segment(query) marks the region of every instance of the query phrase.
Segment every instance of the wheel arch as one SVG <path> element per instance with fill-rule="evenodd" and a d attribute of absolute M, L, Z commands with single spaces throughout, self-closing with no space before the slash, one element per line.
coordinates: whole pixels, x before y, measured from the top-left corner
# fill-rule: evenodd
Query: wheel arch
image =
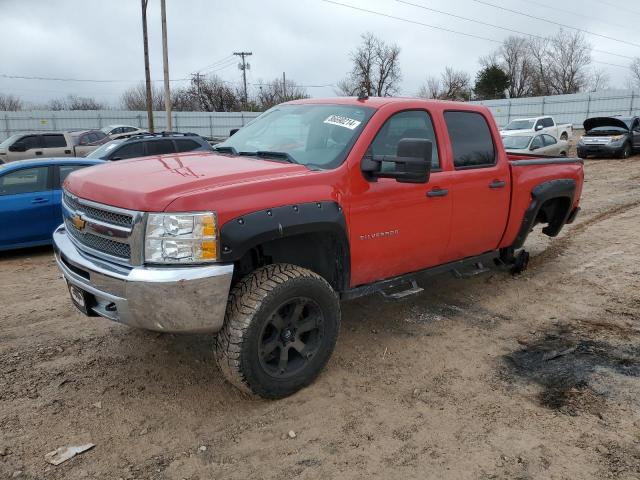
<path fill-rule="evenodd" d="M 540 184 L 531 191 L 531 201 L 524 215 L 520 229 L 513 244 L 513 248 L 521 248 L 533 227 L 539 223 L 547 223 L 542 232 L 551 237 L 556 237 L 571 215 L 573 202 L 576 190 L 576 181 L 572 179 L 555 179 Z"/>
<path fill-rule="evenodd" d="M 220 233 L 221 261 L 234 263 L 234 283 L 252 271 L 263 266 L 276 263 L 287 263 L 306 268 L 324 277 L 336 291 L 343 291 L 348 288 L 350 279 L 350 255 L 345 216 L 341 207 L 336 201 L 320 201 L 281 206 L 253 212 L 226 222 L 221 228 Z"/>

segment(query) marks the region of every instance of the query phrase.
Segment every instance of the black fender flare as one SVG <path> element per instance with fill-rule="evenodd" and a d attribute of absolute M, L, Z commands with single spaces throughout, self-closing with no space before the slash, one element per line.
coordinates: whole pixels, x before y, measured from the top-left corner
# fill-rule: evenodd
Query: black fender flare
<path fill-rule="evenodd" d="M 576 188 L 576 181 L 572 179 L 555 179 L 540 184 L 533 188 L 531 195 L 531 202 L 524 215 L 521 226 L 512 246 L 515 249 L 521 248 L 533 226 L 540 210 L 545 203 L 550 200 L 560 198 L 565 198 L 569 200 L 569 208 L 561 215 L 556 215 L 543 230 L 543 233 L 551 237 L 555 237 L 560 231 L 567 221 L 572 213 L 571 208 L 575 196 Z"/>
<path fill-rule="evenodd" d="M 343 247 L 347 259 L 344 266 L 348 278 L 350 252 L 345 215 L 342 208 L 336 201 L 316 201 L 275 207 L 261 210 L 246 214 L 228 221 L 220 228 L 220 259 L 224 262 L 233 262 L 239 260 L 250 250 L 266 242 L 301 234 L 328 233 L 334 234 Z"/>

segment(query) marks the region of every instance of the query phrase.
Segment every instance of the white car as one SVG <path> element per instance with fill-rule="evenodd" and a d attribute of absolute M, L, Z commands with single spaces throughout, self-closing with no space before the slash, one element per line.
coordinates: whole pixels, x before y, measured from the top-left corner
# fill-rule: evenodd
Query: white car
<path fill-rule="evenodd" d="M 128 125 L 110 125 L 105 127 L 101 128 L 102 133 L 103 132 L 112 139 L 127 138 L 133 135 L 148 133 L 147 130 L 132 126 Z"/>
<path fill-rule="evenodd" d="M 547 134 L 538 134 L 536 135 L 512 135 L 503 137 L 503 141 L 504 147 L 507 153 L 518 154 L 529 154 L 534 151 L 537 157 L 539 155 L 554 156 L 566 156 L 569 148 L 568 142 L 564 140 L 558 140 L 552 136 Z"/>
<path fill-rule="evenodd" d="M 542 116 L 540 117 L 522 118 L 518 118 L 511 121 L 504 127 L 500 131 L 500 135 L 503 137 L 514 135 L 522 135 L 540 133 L 548 134 L 559 140 L 568 140 L 573 134 L 573 128 L 572 124 L 557 124 L 552 116 Z"/>

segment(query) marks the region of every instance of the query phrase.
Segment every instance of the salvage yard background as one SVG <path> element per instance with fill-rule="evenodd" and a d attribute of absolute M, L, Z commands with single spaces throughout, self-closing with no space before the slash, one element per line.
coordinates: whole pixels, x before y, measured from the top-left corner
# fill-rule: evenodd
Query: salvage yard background
<path fill-rule="evenodd" d="M 513 118 L 553 115 L 557 123 L 571 123 L 577 128 L 582 128 L 583 121 L 587 118 L 595 116 L 627 115 L 640 114 L 640 90 L 603 90 L 598 92 L 539 97 L 519 98 L 470 102 L 486 105 L 492 112 L 499 126 L 504 126 Z M 33 131 L 43 131 L 77 129 L 98 129 L 107 125 L 122 124 L 144 128 L 148 127 L 146 111 L 107 110 L 85 111 L 75 110 L 71 111 L 36 111 L 0 112 L 0 142 L 12 134 Z M 230 129 L 242 127 L 261 112 L 173 112 L 173 131 L 193 132 L 206 137 L 227 137 Z M 166 129 L 166 112 L 154 112 L 155 131 L 162 131 Z"/>
<path fill-rule="evenodd" d="M 49 248 L 3 254 L 0 274 L 2 323 L 0 331 L 0 478 L 42 479 L 306 479 L 412 479 L 638 479 L 640 475 L 640 157 L 623 160 L 587 160 L 581 215 L 556 240 L 535 233 L 526 246 L 533 253 L 528 271 L 517 277 L 499 269 L 472 279 L 456 280 L 447 275 L 429 280 L 423 293 L 401 303 L 387 303 L 377 296 L 343 303 L 343 324 L 334 357 L 314 384 L 284 401 L 267 401 L 248 398 L 226 383 L 214 365 L 210 336 L 171 336 L 132 330 L 101 319 L 85 318 L 73 310 Z M 57 467 L 45 463 L 45 454 L 59 447 L 95 443 L 96 447 Z"/>

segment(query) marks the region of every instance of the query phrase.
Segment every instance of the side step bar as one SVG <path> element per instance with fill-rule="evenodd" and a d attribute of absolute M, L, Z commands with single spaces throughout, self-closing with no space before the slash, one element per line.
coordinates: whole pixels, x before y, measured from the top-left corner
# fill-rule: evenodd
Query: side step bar
<path fill-rule="evenodd" d="M 398 291 L 393 293 L 388 293 L 384 290 L 379 291 L 385 299 L 392 300 L 400 300 L 407 297 L 420 293 L 424 290 L 423 288 L 418 286 L 416 280 L 411 280 L 409 283 L 409 287 L 405 290 Z"/>
<path fill-rule="evenodd" d="M 416 283 L 418 279 L 425 278 L 443 273 L 456 272 L 463 278 L 467 276 L 473 276 L 488 270 L 484 265 L 494 263 L 500 256 L 499 250 L 495 250 L 478 256 L 471 257 L 403 275 L 365 285 L 359 286 L 342 292 L 341 299 L 346 300 L 353 299 L 387 290 L 396 289 L 410 284 L 411 287 L 395 294 L 383 294 L 387 298 L 396 299 L 401 298 L 418 293 L 423 290 Z M 471 267 L 473 270 L 468 274 L 460 273 L 460 271 Z M 414 288 L 420 289 L 418 292 Z M 478 268 L 480 264 L 482 268 Z"/>

